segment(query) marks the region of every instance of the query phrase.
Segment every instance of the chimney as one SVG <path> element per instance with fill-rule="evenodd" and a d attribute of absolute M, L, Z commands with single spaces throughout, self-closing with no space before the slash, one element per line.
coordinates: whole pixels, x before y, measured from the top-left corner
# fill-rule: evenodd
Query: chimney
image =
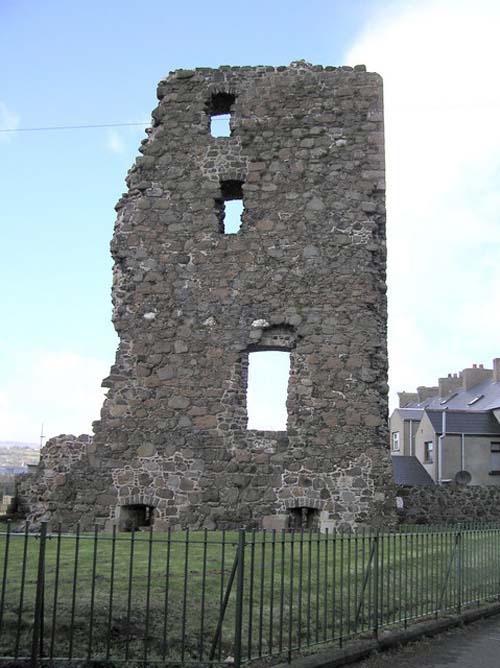
<path fill-rule="evenodd" d="M 438 379 L 439 393 L 439 398 L 444 398 L 448 396 L 455 391 L 462 389 L 462 378 L 457 375 L 459 374 L 453 374 L 449 373 L 448 377 L 440 378 Z"/>
<path fill-rule="evenodd" d="M 500 358 L 497 358 L 493 359 L 493 380 L 496 382 L 500 382 Z"/>
<path fill-rule="evenodd" d="M 427 399 L 438 396 L 439 392 L 439 388 L 436 386 L 429 387 L 427 386 L 418 386 L 417 389 L 418 403 L 421 403 Z"/>
<path fill-rule="evenodd" d="M 402 391 L 404 392 L 398 392 L 399 402 L 399 408 L 403 408 L 409 404 L 414 403 L 418 403 L 418 398 L 417 393 L 413 393 Z"/>
<path fill-rule="evenodd" d="M 464 369 L 462 373 L 463 387 L 464 390 L 469 390 L 480 383 L 484 381 L 492 378 L 493 374 L 492 369 L 486 369 L 481 365 L 473 364 L 471 368 Z"/>

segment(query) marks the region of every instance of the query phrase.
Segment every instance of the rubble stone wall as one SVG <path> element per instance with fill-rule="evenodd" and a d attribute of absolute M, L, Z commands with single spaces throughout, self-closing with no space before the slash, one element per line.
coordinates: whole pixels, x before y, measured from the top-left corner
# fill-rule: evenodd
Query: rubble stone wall
<path fill-rule="evenodd" d="M 402 501 L 402 506 L 398 511 L 399 522 L 403 524 L 413 524 L 436 525 L 476 522 L 482 522 L 487 523 L 500 521 L 500 488 L 495 486 L 461 486 L 453 484 L 448 485 L 401 487 L 397 487 L 397 495 Z"/>
<path fill-rule="evenodd" d="M 113 322 L 121 340 L 110 376 L 102 383 L 110 389 L 84 460 L 74 464 L 71 484 L 75 507 L 86 506 L 85 521 L 106 525 L 119 517 L 119 507 L 140 502 L 154 507 L 155 526 L 227 527 L 240 525 L 261 526 L 264 517 L 285 516 L 288 507 L 321 508 L 323 526 L 391 523 L 395 516 L 387 438 L 387 388 L 384 165 L 382 84 L 379 75 L 366 72 L 364 66 L 333 68 L 298 62 L 286 67 L 229 67 L 176 71 L 158 85 L 159 106 L 153 111 L 153 125 L 127 178 L 128 191 L 120 200 L 112 245 L 114 261 Z M 246 389 L 249 352 L 260 350 L 289 351 L 291 364 L 287 403 L 287 432 L 247 431 Z M 242 229 L 236 234 L 224 234 L 222 219 L 224 194 L 237 186 L 243 194 Z M 209 115 L 220 95 L 233 98 L 230 137 L 211 137 Z M 65 516 L 63 484 L 50 497 L 52 518 Z"/>

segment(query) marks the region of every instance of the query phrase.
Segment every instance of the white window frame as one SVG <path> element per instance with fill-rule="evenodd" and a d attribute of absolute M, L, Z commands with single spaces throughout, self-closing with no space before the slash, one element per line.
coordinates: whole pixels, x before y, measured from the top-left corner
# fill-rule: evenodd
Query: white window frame
<path fill-rule="evenodd" d="M 398 431 L 394 431 L 396 432 L 392 432 L 391 449 L 394 452 L 399 452 L 400 450 L 400 432 Z"/>

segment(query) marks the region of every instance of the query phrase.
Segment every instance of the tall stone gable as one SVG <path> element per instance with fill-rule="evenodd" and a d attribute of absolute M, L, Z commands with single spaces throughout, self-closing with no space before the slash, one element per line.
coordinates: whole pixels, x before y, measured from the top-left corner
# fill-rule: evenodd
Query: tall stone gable
<path fill-rule="evenodd" d="M 71 501 L 91 522 L 124 521 L 131 509 L 145 507 L 157 526 L 226 527 L 237 525 L 283 527 L 292 519 L 327 527 L 392 522 L 394 501 L 390 489 L 390 464 L 387 449 L 387 387 L 384 168 L 382 81 L 377 74 L 366 72 L 364 66 L 333 68 L 298 62 L 286 67 L 227 67 L 176 71 L 158 85 L 159 104 L 153 113 L 153 125 L 127 178 L 128 191 L 121 199 L 111 248 L 114 259 L 113 320 L 120 339 L 116 360 L 104 385 L 110 389 L 85 456 L 73 467 Z M 246 390 L 249 352 L 258 350 L 287 350 L 290 354 L 287 432 L 247 430 Z M 242 197 L 244 209 L 239 233 L 226 233 L 224 215 L 225 201 Z M 213 137 L 210 131 L 211 116 L 230 112 L 231 136 Z M 53 516 L 61 519 L 60 490 L 52 499 Z"/>

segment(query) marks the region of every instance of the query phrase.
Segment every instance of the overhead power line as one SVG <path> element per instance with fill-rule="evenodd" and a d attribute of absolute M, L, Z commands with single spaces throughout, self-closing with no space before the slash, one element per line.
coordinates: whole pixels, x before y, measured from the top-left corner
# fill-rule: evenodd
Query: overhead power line
<path fill-rule="evenodd" d="M 19 132 L 51 131 L 99 128 L 107 128 L 131 126 L 147 126 L 150 122 L 130 122 L 126 123 L 115 123 L 93 124 L 71 125 L 55 126 L 22 128 L 12 128 L 0 129 L 0 133 Z M 223 118 L 214 117 L 211 121 L 224 121 Z"/>
<path fill-rule="evenodd" d="M 74 125 L 60 126 L 37 127 L 25 128 L 14 128 L 0 129 L 0 132 L 21 132 L 44 131 L 69 130 L 74 129 L 102 128 L 111 127 L 138 126 L 145 126 L 149 124 L 146 122 L 132 122 L 128 123 L 117 123 L 95 124 Z"/>

